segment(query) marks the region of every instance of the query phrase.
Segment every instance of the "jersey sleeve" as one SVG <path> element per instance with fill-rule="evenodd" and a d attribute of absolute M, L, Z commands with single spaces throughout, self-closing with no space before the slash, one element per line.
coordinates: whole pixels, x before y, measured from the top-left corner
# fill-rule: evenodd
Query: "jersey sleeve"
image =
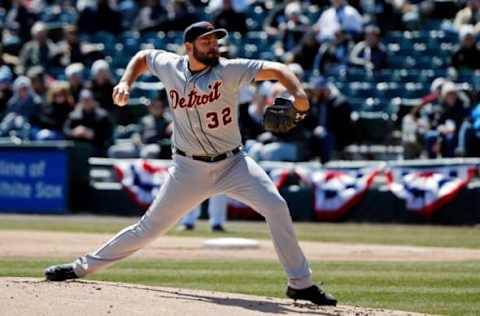
<path fill-rule="evenodd" d="M 227 81 L 234 83 L 237 88 L 244 85 L 250 84 L 254 79 L 258 71 L 262 69 L 264 62 L 260 60 L 240 59 L 230 59 L 228 63 L 225 68 L 224 76 Z"/>
<path fill-rule="evenodd" d="M 165 71 L 165 68 L 171 58 L 172 54 L 163 50 L 156 50 L 152 49 L 147 53 L 146 57 L 146 61 L 150 72 L 154 75 L 160 78 L 161 78 L 161 75 L 162 71 Z"/>

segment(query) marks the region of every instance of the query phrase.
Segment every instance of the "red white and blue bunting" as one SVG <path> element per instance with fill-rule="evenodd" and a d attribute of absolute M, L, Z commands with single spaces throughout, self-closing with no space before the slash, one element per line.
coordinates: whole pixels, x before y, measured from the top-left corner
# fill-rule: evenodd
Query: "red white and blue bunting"
<path fill-rule="evenodd" d="M 340 219 L 355 205 L 359 203 L 365 193 L 371 186 L 375 178 L 380 171 L 380 167 L 374 168 L 367 168 L 347 170 L 330 170 L 326 169 L 314 171 L 311 177 L 315 188 L 314 211 L 317 219 L 323 221 L 335 221 Z"/>
<path fill-rule="evenodd" d="M 297 185 L 301 187 L 309 187 L 313 189 L 312 205 L 315 212 L 315 219 L 322 221 L 336 221 L 341 219 L 350 211 L 352 207 L 358 204 L 367 190 L 372 186 L 377 175 L 382 172 L 383 164 L 374 167 L 351 169 L 331 169 L 284 166 L 279 164 L 264 168 L 279 190 L 291 185 Z M 480 172 L 476 164 L 470 165 L 454 165 L 434 168 L 390 167 L 385 170 L 385 176 L 390 191 L 398 197 L 405 200 L 407 209 L 418 212 L 428 217 L 432 215 L 436 210 L 453 200 L 458 194 L 470 181 L 476 172 Z M 156 166 L 145 160 L 138 159 L 133 161 L 118 162 L 113 166 L 119 181 L 132 199 L 143 209 L 147 209 L 168 176 L 168 166 Z M 256 219 L 261 217 L 247 206 L 237 201 L 229 199 L 228 206 L 229 210 L 234 209 L 237 215 L 248 213 L 248 216 L 236 216 L 234 217 Z"/>
<path fill-rule="evenodd" d="M 114 169 L 117 177 L 122 186 L 127 192 L 132 200 L 136 203 L 143 209 L 147 209 L 159 191 L 161 186 L 165 181 L 168 174 L 168 167 L 158 167 L 151 164 L 146 160 L 140 159 L 133 162 L 119 162 L 114 165 Z"/>
<path fill-rule="evenodd" d="M 385 174 L 389 188 L 397 197 L 406 200 L 406 208 L 412 211 L 415 211 L 429 217 L 437 210 L 454 199 L 458 194 L 470 181 L 475 173 L 475 167 L 472 165 L 464 165 L 462 166 L 450 166 L 435 168 L 405 168 L 399 167 L 388 169 Z"/>

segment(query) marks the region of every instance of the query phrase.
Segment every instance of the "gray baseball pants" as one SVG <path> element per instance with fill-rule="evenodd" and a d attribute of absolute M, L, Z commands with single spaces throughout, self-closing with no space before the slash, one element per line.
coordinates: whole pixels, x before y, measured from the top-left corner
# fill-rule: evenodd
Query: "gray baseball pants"
<path fill-rule="evenodd" d="M 74 269 L 77 275 L 81 277 L 106 267 L 134 253 L 170 229 L 189 211 L 204 200 L 214 195 L 225 194 L 244 203 L 264 216 L 269 227 L 277 255 L 287 274 L 289 286 L 299 289 L 311 286 L 312 282 L 310 268 L 298 243 L 288 208 L 286 203 L 265 171 L 252 159 L 242 152 L 218 162 L 208 163 L 177 155 L 174 155 L 173 164 L 166 181 L 162 186 L 158 195 L 145 214 L 137 223 L 124 229 L 93 253 L 79 258 L 74 262 Z"/>

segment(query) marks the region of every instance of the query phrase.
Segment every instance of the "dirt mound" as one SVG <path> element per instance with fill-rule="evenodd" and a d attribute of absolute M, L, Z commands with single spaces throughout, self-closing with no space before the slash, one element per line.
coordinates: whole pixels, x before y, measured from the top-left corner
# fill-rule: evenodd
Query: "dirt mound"
<path fill-rule="evenodd" d="M 310 304 L 294 303 L 290 300 L 206 291 L 168 288 L 116 283 L 89 281 L 49 282 L 37 279 L 25 278 L 0 278 L 0 304 L 3 310 L 2 315 L 26 315 L 47 316 L 64 315 L 74 316 L 97 315 L 202 315 L 206 316 L 231 315 L 237 316 L 266 314 L 271 315 L 353 315 L 357 316 L 386 315 L 402 316 L 419 314 L 379 309 L 374 309 L 350 306 L 326 307 L 320 307 Z"/>

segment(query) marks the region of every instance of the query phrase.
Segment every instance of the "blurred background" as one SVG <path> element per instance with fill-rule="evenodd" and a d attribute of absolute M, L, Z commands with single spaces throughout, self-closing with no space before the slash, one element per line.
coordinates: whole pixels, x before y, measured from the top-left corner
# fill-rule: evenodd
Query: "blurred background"
<path fill-rule="evenodd" d="M 285 181 L 276 183 L 291 205 L 293 218 L 299 220 L 341 220 L 401 222 L 478 223 L 480 219 L 478 175 L 480 166 L 480 53 L 477 42 L 480 25 L 480 0 L 457 1 L 441 0 L 351 0 L 284 1 L 234 0 L 94 1 L 0 0 L 0 212 L 50 213 L 85 212 L 131 215 L 141 214 L 144 205 L 131 196 L 162 181 L 144 177 L 145 167 L 135 168 L 136 158 L 147 159 L 157 166 L 169 166 L 171 155 L 171 121 L 166 92 L 156 78 L 148 74 L 139 78 L 132 91 L 129 105 L 121 108 L 114 106 L 111 98 L 112 90 L 132 56 L 140 49 L 154 48 L 183 53 L 183 29 L 195 21 L 206 20 L 231 32 L 219 49 L 224 57 L 274 60 L 287 64 L 303 83 L 311 101 L 312 110 L 305 122 L 287 134 L 275 135 L 262 130 L 263 108 L 286 91 L 279 84 L 270 82 L 242 87 L 239 107 L 244 149 L 272 174 L 284 174 Z M 251 218 L 247 210 L 234 204 L 229 207 L 229 218 Z"/>

